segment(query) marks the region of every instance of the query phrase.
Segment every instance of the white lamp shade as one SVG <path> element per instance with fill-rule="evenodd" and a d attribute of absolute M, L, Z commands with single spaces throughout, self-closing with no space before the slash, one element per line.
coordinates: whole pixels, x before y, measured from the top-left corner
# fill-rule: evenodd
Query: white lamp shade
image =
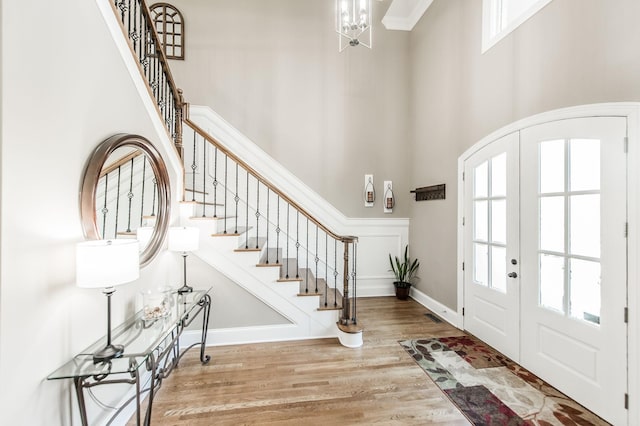
<path fill-rule="evenodd" d="M 168 250 L 173 251 L 184 252 L 197 250 L 199 246 L 199 229 L 192 227 L 173 227 L 168 230 Z"/>
<path fill-rule="evenodd" d="M 139 276 L 139 244 L 137 240 L 97 240 L 78 243 L 76 247 L 76 286 L 84 288 L 100 288 L 111 287 L 127 283 L 136 280 Z"/>

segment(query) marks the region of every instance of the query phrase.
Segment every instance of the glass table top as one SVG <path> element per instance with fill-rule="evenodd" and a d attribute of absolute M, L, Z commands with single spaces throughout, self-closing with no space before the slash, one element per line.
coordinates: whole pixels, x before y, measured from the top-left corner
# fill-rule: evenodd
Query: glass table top
<path fill-rule="evenodd" d="M 142 365 L 155 350 L 162 347 L 174 337 L 181 322 L 197 312 L 198 304 L 212 288 L 178 295 L 175 291 L 168 296 L 169 302 L 166 306 L 167 310 L 155 314 L 141 310 L 122 324 L 112 330 L 112 344 L 125 346 L 123 356 L 104 362 L 94 363 L 93 354 L 106 347 L 106 336 L 93 344 L 48 376 L 48 380 L 94 376 L 95 375 L 115 374 L 132 372 Z"/>

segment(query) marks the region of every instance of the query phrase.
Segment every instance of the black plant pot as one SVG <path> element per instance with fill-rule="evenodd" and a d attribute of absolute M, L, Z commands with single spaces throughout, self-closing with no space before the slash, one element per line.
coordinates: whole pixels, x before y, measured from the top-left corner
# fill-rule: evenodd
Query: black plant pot
<path fill-rule="evenodd" d="M 397 299 L 401 300 L 405 300 L 408 298 L 410 291 L 411 284 L 410 283 L 402 282 L 394 282 L 395 290 Z"/>

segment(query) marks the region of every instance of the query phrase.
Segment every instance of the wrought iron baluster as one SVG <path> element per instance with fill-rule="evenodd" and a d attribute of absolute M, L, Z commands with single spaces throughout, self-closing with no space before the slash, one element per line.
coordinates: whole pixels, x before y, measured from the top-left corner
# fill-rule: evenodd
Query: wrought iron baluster
<path fill-rule="evenodd" d="M 192 170 L 192 202 L 196 201 L 195 197 L 196 193 L 195 191 L 196 189 L 196 172 L 198 167 L 196 161 L 196 157 L 197 135 L 195 131 L 194 130 L 193 145 L 193 152 L 191 168 Z"/>
<path fill-rule="evenodd" d="M 117 181 L 116 203 L 115 224 L 114 235 L 114 239 L 117 239 L 118 227 L 119 206 L 120 196 L 121 173 L 121 166 L 118 166 Z"/>
<path fill-rule="evenodd" d="M 141 203 L 140 214 L 140 224 L 139 226 L 143 227 L 144 213 L 145 190 L 146 178 L 146 155 L 142 155 L 142 163 L 143 167 L 142 172 Z"/>
<path fill-rule="evenodd" d="M 234 233 L 238 235 L 238 221 L 239 219 L 238 214 L 239 212 L 238 207 L 239 200 L 240 200 L 238 192 L 239 182 L 239 166 L 237 162 L 235 164 L 235 193 L 234 197 L 235 209 L 235 228 Z"/>
<path fill-rule="evenodd" d="M 224 197 L 224 234 L 227 234 L 227 204 L 228 182 L 228 155 L 225 154 L 225 160 L 224 179 L 223 183 Z"/>
<path fill-rule="evenodd" d="M 131 3 L 129 0 L 129 4 L 127 8 L 127 22 L 125 26 L 126 26 L 126 32 L 128 35 L 131 27 L 132 27 L 131 22 Z M 134 6 L 136 2 L 134 0 Z M 124 18 L 123 20 L 123 25 L 124 23 Z"/>
<path fill-rule="evenodd" d="M 334 307 L 337 307 L 337 278 L 338 274 L 337 267 L 337 241 L 338 240 L 334 239 L 334 289 Z"/>
<path fill-rule="evenodd" d="M 133 25 L 130 24 L 127 29 L 127 32 L 132 42 L 133 49 L 135 53 L 139 56 L 138 45 L 138 41 L 139 37 L 137 32 L 138 16 L 138 2 L 134 0 L 133 9 Z"/>
<path fill-rule="evenodd" d="M 154 185 L 153 190 L 152 212 L 151 216 L 155 218 L 156 201 L 157 189 L 158 191 L 157 184 L 157 179 L 154 177 L 152 181 Z"/>
<path fill-rule="evenodd" d="M 120 9 L 121 13 L 121 19 L 123 23 L 125 20 L 125 14 L 128 8 L 128 7 L 124 0 L 123 0 L 119 2 L 116 2 L 116 6 Z"/>
<path fill-rule="evenodd" d="M 326 287 L 324 293 L 325 298 L 324 305 L 326 308 L 328 305 L 328 297 L 329 287 L 328 266 L 328 235 L 325 231 L 325 286 Z"/>
<path fill-rule="evenodd" d="M 255 248 L 258 249 L 259 247 L 259 240 L 258 242 L 259 234 L 259 229 L 260 207 L 260 183 L 259 179 L 256 178 L 257 182 L 257 188 L 256 186 L 257 193 L 256 200 L 257 198 L 256 205 L 256 214 L 255 212 L 256 218 L 256 244 Z"/>
<path fill-rule="evenodd" d="M 143 26 L 144 20 L 144 16 L 140 7 L 137 12 L 137 20 L 139 32 L 137 32 L 138 36 L 137 44 L 137 48 L 138 58 L 142 61 L 144 53 L 143 47 L 144 49 L 144 41 L 143 32 L 144 24 Z"/>
<path fill-rule="evenodd" d="M 214 213 L 213 217 L 217 219 L 217 194 L 218 180 L 217 176 L 218 154 L 218 149 L 219 148 L 215 147 L 214 152 L 214 178 L 213 182 L 214 192 L 213 197 L 214 209 Z M 206 144 L 206 140 L 204 140 L 205 145 Z"/>
<path fill-rule="evenodd" d="M 203 185 L 202 190 L 202 201 L 203 205 L 202 218 L 206 217 L 206 152 L 207 142 L 203 137 L 203 154 L 202 177 L 202 181 Z"/>
<path fill-rule="evenodd" d="M 248 248 L 248 244 L 249 226 L 248 227 L 249 219 L 249 172 L 247 169 L 246 174 L 246 196 L 245 201 L 246 209 L 245 213 L 246 215 L 245 219 L 246 223 L 245 228 L 245 248 L 249 249 Z"/>
<path fill-rule="evenodd" d="M 156 100 L 159 104 L 160 102 L 162 89 L 161 84 L 162 86 L 162 76 L 160 62 L 156 54 L 155 49 L 154 43 L 151 37 L 151 31 L 147 29 L 151 41 L 150 52 L 150 56 L 154 62 L 154 66 L 155 70 L 157 86 L 156 95 Z"/>
<path fill-rule="evenodd" d="M 296 209 L 296 245 L 295 243 L 296 249 L 296 279 L 299 279 L 299 250 L 300 246 L 299 237 L 299 210 Z"/>
<path fill-rule="evenodd" d="M 106 226 L 108 210 L 107 204 L 108 184 L 108 180 L 109 174 L 105 175 L 104 204 L 102 209 L 103 219 L 103 224 L 101 236 L 105 239 L 106 233 Z"/>
<path fill-rule="evenodd" d="M 176 121 L 175 120 L 175 110 L 176 112 L 175 103 L 175 99 L 174 95 L 173 90 L 169 84 L 169 92 L 168 103 L 169 105 L 168 110 L 169 118 L 170 134 L 173 141 L 176 137 L 175 125 Z"/>
<path fill-rule="evenodd" d="M 308 293 L 309 275 L 309 219 L 307 216 L 306 225 L 306 257 L 305 278 L 305 293 Z"/>
<path fill-rule="evenodd" d="M 279 264 L 279 241 L 281 229 L 280 228 L 280 196 L 278 193 L 277 202 L 277 216 L 276 237 L 276 264 Z"/>
<path fill-rule="evenodd" d="M 318 253 L 318 230 L 319 228 L 316 224 L 315 247 L 315 293 L 318 293 L 318 264 L 319 260 Z"/>
<path fill-rule="evenodd" d="M 284 278 L 288 279 L 289 277 L 289 262 L 290 258 L 289 251 L 289 242 L 290 236 L 289 227 L 290 221 L 289 214 L 290 208 L 289 210 L 290 205 L 288 202 L 287 204 L 286 228 L 286 277 Z"/>
<path fill-rule="evenodd" d="M 129 192 L 127 193 L 128 201 L 127 227 L 126 232 L 129 233 L 131 232 L 131 216 L 133 197 L 134 197 L 133 190 L 134 159 L 132 158 L 130 161 L 130 179 Z"/>
<path fill-rule="evenodd" d="M 269 264 L 269 232 L 270 224 L 269 220 L 270 202 L 270 189 L 271 188 L 267 187 L 267 196 L 266 207 L 267 211 L 266 220 L 266 240 L 265 244 L 266 250 L 266 264 Z"/>

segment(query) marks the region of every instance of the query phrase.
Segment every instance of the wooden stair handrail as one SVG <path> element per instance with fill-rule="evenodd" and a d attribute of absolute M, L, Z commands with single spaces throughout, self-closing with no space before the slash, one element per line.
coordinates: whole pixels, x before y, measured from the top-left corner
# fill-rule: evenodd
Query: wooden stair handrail
<path fill-rule="evenodd" d="M 222 144 L 192 121 L 188 118 L 184 118 L 184 122 L 209 143 L 215 146 L 216 148 L 252 174 L 258 181 L 262 183 L 284 200 L 296 209 L 322 230 L 333 238 L 346 244 L 357 242 L 358 238 L 354 236 L 342 236 L 335 233 L 324 225 L 310 213 L 284 193 L 268 180 L 240 158 L 225 148 Z"/>
<path fill-rule="evenodd" d="M 145 0 L 140 0 L 142 7 L 142 13 L 148 26 L 151 30 L 156 52 L 159 56 L 162 69 L 167 78 L 167 82 L 171 90 L 174 99 L 176 116 L 175 119 L 175 144 L 180 158 L 183 158 L 182 135 L 182 125 L 183 99 L 182 90 L 178 89 L 170 69 L 164 48 L 157 33 L 155 26 L 151 17 L 150 9 L 148 7 Z"/>
<path fill-rule="evenodd" d="M 108 174 L 117 169 L 121 166 L 125 164 L 143 154 L 143 152 L 139 150 L 134 151 L 129 153 L 124 156 L 120 159 L 108 166 L 102 169 L 99 176 L 100 178 Z"/>

